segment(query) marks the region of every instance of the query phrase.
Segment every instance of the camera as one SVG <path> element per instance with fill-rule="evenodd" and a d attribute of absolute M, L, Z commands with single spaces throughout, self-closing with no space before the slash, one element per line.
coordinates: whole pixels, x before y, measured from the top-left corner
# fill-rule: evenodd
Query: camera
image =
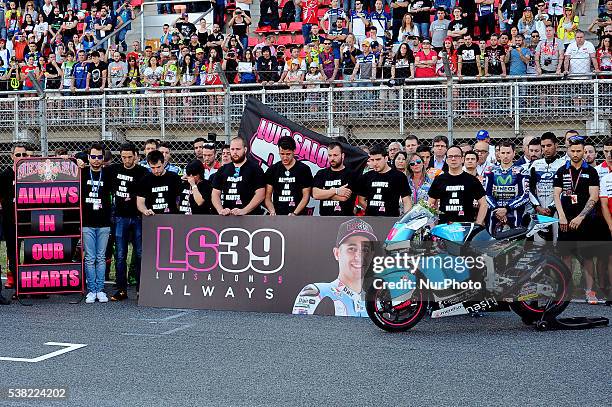
<path fill-rule="evenodd" d="M 552 63 L 552 59 L 550 58 L 545 58 L 544 61 L 544 66 L 547 66 L 551 64 Z"/>

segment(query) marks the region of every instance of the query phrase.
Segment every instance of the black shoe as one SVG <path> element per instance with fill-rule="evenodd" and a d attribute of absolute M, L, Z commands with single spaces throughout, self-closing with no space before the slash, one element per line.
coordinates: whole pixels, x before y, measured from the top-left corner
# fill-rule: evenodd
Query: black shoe
<path fill-rule="evenodd" d="M 6 298 L 0 294 L 0 305 L 9 305 L 11 302 L 12 301 Z"/>
<path fill-rule="evenodd" d="M 111 297 L 111 301 L 122 301 L 128 299 L 128 296 L 126 291 L 124 290 L 117 290 Z"/>
<path fill-rule="evenodd" d="M 612 300 L 609 300 L 605 302 L 605 306 L 612 306 Z"/>

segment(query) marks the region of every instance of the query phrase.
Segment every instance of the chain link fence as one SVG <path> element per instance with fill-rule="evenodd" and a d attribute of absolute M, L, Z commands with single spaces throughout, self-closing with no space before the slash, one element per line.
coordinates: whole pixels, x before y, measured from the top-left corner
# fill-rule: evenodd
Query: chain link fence
<path fill-rule="evenodd" d="M 183 166 L 193 157 L 191 140 L 215 134 L 218 142 L 224 142 L 237 133 L 245 103 L 250 96 L 256 98 L 288 118 L 306 127 L 331 137 L 343 137 L 355 145 L 387 144 L 391 141 L 402 141 L 409 133 L 428 141 L 440 133 L 457 143 L 472 142 L 478 129 L 486 129 L 495 140 L 510 140 L 520 147 L 523 136 L 552 131 L 561 137 L 568 130 L 573 129 L 586 136 L 598 147 L 609 134 L 612 117 L 612 81 L 595 79 L 587 81 L 448 82 L 391 87 L 386 83 L 358 83 L 354 86 L 323 85 L 315 88 L 257 89 L 206 87 L 178 89 L 174 88 L 138 89 L 87 95 L 63 95 L 50 92 L 40 96 L 24 93 L 6 94 L 0 100 L 0 165 L 11 164 L 9 153 L 13 142 L 29 142 L 36 154 L 47 151 L 52 156 L 58 147 L 65 147 L 70 154 L 84 150 L 92 141 L 102 141 L 114 153 L 123 141 L 130 140 L 142 147 L 144 141 L 153 138 L 168 142 L 172 149 L 173 162 Z"/>

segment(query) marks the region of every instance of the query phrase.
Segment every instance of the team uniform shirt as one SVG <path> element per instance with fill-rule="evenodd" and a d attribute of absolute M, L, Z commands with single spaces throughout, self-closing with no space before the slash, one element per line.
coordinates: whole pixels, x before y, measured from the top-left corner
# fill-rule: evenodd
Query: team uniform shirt
<path fill-rule="evenodd" d="M 479 180 L 475 177 L 465 172 L 458 175 L 452 175 L 448 173 L 442 173 L 434 179 L 429 190 L 429 197 L 438 200 L 440 212 L 439 223 L 460 222 L 474 222 L 477 214 L 476 208 L 474 202 L 485 196 L 485 191 Z"/>
<path fill-rule="evenodd" d="M 544 158 L 538 159 L 532 162 L 530 176 L 530 201 L 535 206 L 540 206 L 545 209 L 551 209 L 552 214 L 556 212 L 553 195 L 553 181 L 557 170 L 565 164 L 566 160 L 565 156 L 559 157 L 558 156 L 551 159 Z"/>
<path fill-rule="evenodd" d="M 522 218 L 525 212 L 525 207 L 529 200 L 529 176 L 522 166 L 513 165 L 509 168 L 505 170 L 500 166 L 495 165 L 489 171 L 485 173 L 484 181 L 487 203 L 489 207 L 488 223 L 490 233 L 495 232 L 498 223 L 498 219 L 493 213 L 494 209 L 505 208 L 508 210 L 507 217 L 509 227 L 514 228 L 520 226 Z"/>
<path fill-rule="evenodd" d="M 303 24 L 312 24 L 317 25 L 319 22 L 318 16 L 319 0 L 307 0 L 304 2 L 302 2 L 302 20 Z"/>
<path fill-rule="evenodd" d="M 607 210 L 612 214 L 612 172 L 611 172 L 604 175 L 600 180 L 600 198 L 608 198 L 608 206 Z"/>
<path fill-rule="evenodd" d="M 461 74 L 464 76 L 477 76 L 479 72 L 477 64 L 480 53 L 480 49 L 478 45 L 474 44 L 470 46 L 462 45 L 457 50 L 458 54 L 462 59 L 462 70 Z"/>
<path fill-rule="evenodd" d="M 261 188 L 265 188 L 265 176 L 262 169 L 255 163 L 247 159 L 247 160 L 241 167 L 236 167 L 233 162 L 223 165 L 214 176 L 212 188 L 221 191 L 221 202 L 223 207 L 229 209 L 239 208 L 241 209 L 247 206 L 254 197 L 256 190 Z M 262 214 L 261 208 L 257 207 L 250 214 Z"/>
<path fill-rule="evenodd" d="M 372 79 L 372 71 L 373 67 L 376 63 L 376 58 L 374 53 L 370 53 L 366 55 L 362 53 L 356 56 L 358 66 L 357 77 L 358 79 L 367 80 Z"/>
<path fill-rule="evenodd" d="M 324 17 L 325 18 L 326 16 L 328 23 L 329 21 L 329 27 L 335 27 L 336 25 L 337 20 L 340 18 L 346 19 L 346 15 L 343 9 L 339 8 L 335 9 L 331 8 L 325 12 Z"/>
<path fill-rule="evenodd" d="M 318 171 L 313 180 L 313 187 L 328 190 L 338 188 L 345 185 L 354 192 L 356 177 L 355 173 L 346 168 L 346 167 L 339 171 L 335 171 L 330 168 L 325 168 Z M 319 213 L 322 216 L 352 216 L 355 204 L 354 193 L 347 201 L 324 200 L 320 200 Z"/>
<path fill-rule="evenodd" d="M 289 170 L 279 161 L 270 167 L 265 174 L 267 185 L 273 186 L 273 203 L 275 211 L 279 215 L 287 215 L 294 212 L 303 197 L 303 188 L 310 188 L 313 184 L 313 178 L 309 166 L 297 160 Z"/>
<path fill-rule="evenodd" d="M 381 44 L 385 45 L 386 41 L 385 33 L 388 27 L 392 20 L 391 16 L 383 10 L 380 12 L 374 11 L 370 14 L 369 18 L 372 26 L 376 27 L 377 38 Z"/>
<path fill-rule="evenodd" d="M 145 176 L 140 183 L 140 187 L 136 196 L 145 198 L 145 204 L 146 208 L 152 210 L 157 214 L 162 214 L 169 213 L 174 214 L 178 213 L 177 201 L 180 193 L 181 179 L 178 175 L 172 172 L 166 171 L 162 176 L 156 176 L 150 173 Z"/>
<path fill-rule="evenodd" d="M 111 192 L 113 196 L 114 206 L 116 216 L 121 217 L 137 217 L 141 215 L 137 208 L 136 201 L 136 196 L 141 180 L 148 174 L 146 169 L 137 164 L 133 168 L 127 169 L 121 164 L 115 164 L 110 167 L 111 175 Z"/>
<path fill-rule="evenodd" d="M 198 190 L 204 199 L 204 203 L 201 205 L 197 204 L 193 196 L 193 192 L 190 184 L 186 181 L 182 183 L 179 200 L 179 213 L 190 215 L 193 214 L 211 214 L 211 194 L 212 190 L 210 182 L 206 180 L 202 180 L 197 185 Z"/>
<path fill-rule="evenodd" d="M 406 175 L 397 170 L 393 168 L 384 173 L 379 173 L 375 171 L 370 171 L 362 175 L 358 183 L 358 190 L 357 194 L 364 197 L 367 201 L 366 216 L 383 216 L 398 217 L 400 213 L 399 203 L 401 198 L 409 196 L 411 192 Z"/>
<path fill-rule="evenodd" d="M 354 291 L 344 284 L 338 279 L 328 283 L 318 283 L 310 284 L 303 288 L 295 300 L 292 314 L 317 315 L 327 315 L 332 314 L 338 316 L 357 316 L 364 317 L 368 315 L 365 309 L 365 303 L 362 297 L 361 293 Z"/>
<path fill-rule="evenodd" d="M 357 38 L 361 39 L 365 38 L 366 34 L 366 26 L 361 17 L 363 17 L 366 21 L 369 21 L 369 15 L 367 11 L 363 10 L 359 12 L 355 10 L 350 10 L 350 20 L 352 24 L 353 33 Z"/>
<path fill-rule="evenodd" d="M 91 227 L 95 228 L 108 227 L 111 225 L 111 171 L 103 169 L 98 172 L 93 171 L 88 167 L 81 170 L 81 193 L 82 223 L 83 227 Z"/>
<path fill-rule="evenodd" d="M 560 198 L 562 207 L 566 218 L 568 222 L 577 217 L 584 208 L 590 196 L 589 191 L 589 187 L 594 186 L 599 186 L 599 178 L 596 169 L 583 162 L 579 169 L 574 168 L 568 160 L 565 165 L 560 167 L 556 172 L 553 183 L 554 187 L 562 189 Z M 596 214 L 596 210 L 593 208 L 576 231 L 559 232 L 559 240 L 591 240 L 586 234 L 589 230 L 589 226 L 593 226 L 592 221 Z"/>
<path fill-rule="evenodd" d="M 90 64 L 83 62 L 78 62 L 73 65 L 72 75 L 70 76 L 74 79 L 75 89 L 85 89 L 87 84 L 87 79 L 88 71 Z"/>

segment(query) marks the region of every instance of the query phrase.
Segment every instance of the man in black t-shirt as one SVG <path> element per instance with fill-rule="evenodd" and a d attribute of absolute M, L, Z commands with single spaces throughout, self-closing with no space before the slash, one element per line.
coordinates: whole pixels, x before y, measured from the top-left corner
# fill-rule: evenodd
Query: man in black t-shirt
<path fill-rule="evenodd" d="M 597 304 L 597 299 L 593 290 L 593 263 L 588 244 L 580 243 L 595 240 L 600 237 L 592 231 L 597 230 L 595 225 L 596 207 L 599 202 L 599 177 L 596 169 L 588 165 L 584 160 L 584 139 L 578 135 L 569 139 L 568 155 L 570 159 L 567 163 L 559 168 L 556 173 L 553 181 L 555 206 L 559 215 L 559 243 L 562 252 L 567 253 L 579 248 L 579 254 L 583 259 L 582 264 L 585 276 L 585 288 L 587 303 Z M 568 256 L 566 263 L 571 269 L 573 261 Z"/>
<path fill-rule="evenodd" d="M 143 178 L 148 174 L 148 170 L 138 164 L 138 149 L 132 142 L 126 142 L 120 148 L 121 164 L 115 164 L 110 167 L 112 176 L 111 183 L 111 192 L 113 196 L 115 221 L 115 242 L 116 250 L 115 254 L 116 282 L 117 291 L 111 296 L 111 301 L 121 301 L 127 299 L 127 263 L 128 243 L 132 242 L 137 285 L 137 290 L 140 279 L 140 268 L 142 249 L 142 230 L 141 215 L 137 208 L 137 191 Z"/>
<path fill-rule="evenodd" d="M 380 216 L 397 217 L 401 214 L 399 208 L 400 200 L 405 214 L 412 208 L 412 203 L 410 197 L 411 192 L 406 175 L 395 169 L 390 167 L 387 161 L 387 151 L 382 145 L 376 145 L 369 151 L 369 164 L 372 170 L 362 175 L 357 184 L 357 193 L 360 205 L 366 209 L 366 216 Z"/>
<path fill-rule="evenodd" d="M 178 213 L 177 200 L 178 200 L 181 184 L 181 178 L 175 173 L 167 170 L 165 166 L 163 154 L 159 150 L 155 150 L 147 154 L 147 161 L 151 172 L 142 179 L 140 187 L 137 193 L 137 208 L 144 216 L 152 216 L 156 214 L 163 214 L 167 213 L 174 214 Z"/>
<path fill-rule="evenodd" d="M 494 33 L 490 37 L 490 46 L 485 48 L 485 76 L 492 75 L 497 75 L 506 76 L 506 66 L 504 62 L 504 58 L 506 53 L 504 48 L 498 44 L 498 35 Z"/>
<path fill-rule="evenodd" d="M 296 142 L 291 136 L 284 136 L 279 138 L 278 145 L 281 160 L 269 167 L 265 174 L 266 180 L 266 190 L 265 205 L 271 215 L 285 215 L 294 216 L 303 214 L 306 207 L 309 202 L 313 180 L 310 168 L 305 164 L 295 159 Z"/>
<path fill-rule="evenodd" d="M 350 216 L 354 215 L 355 198 L 353 191 L 355 187 L 356 176 L 354 172 L 345 167 L 344 162 L 345 155 L 342 148 L 341 144 L 333 142 L 327 146 L 328 150 L 328 159 L 330 167 L 318 171 L 314 178 L 313 185 L 313 198 L 320 200 L 319 213 L 322 216 Z"/>
<path fill-rule="evenodd" d="M 84 265 L 87 282 L 88 293 L 85 300 L 86 303 L 93 303 L 97 300 L 102 303 L 108 302 L 108 298 L 103 291 L 105 278 L 106 264 L 106 249 L 110 235 L 111 217 L 111 173 L 103 168 L 104 154 L 104 147 L 98 143 L 93 143 L 90 148 L 88 156 L 89 166 L 82 169 L 81 178 L 82 243 L 84 255 Z"/>
<path fill-rule="evenodd" d="M 238 216 L 250 214 L 263 214 L 260 205 L 265 197 L 265 177 L 261 168 L 254 162 L 248 159 L 246 142 L 241 137 L 234 137 L 230 143 L 230 152 L 232 162 L 224 165 L 218 170 L 214 177 L 211 201 L 214 208 L 218 214 L 225 216 L 231 215 Z"/>
<path fill-rule="evenodd" d="M 460 222 L 474 222 L 484 226 L 485 219 L 488 207 L 486 200 L 485 191 L 479 180 L 475 177 L 463 171 L 463 152 L 458 146 L 452 146 L 447 151 L 448 172 L 444 172 L 435 178 L 429 190 L 429 205 L 440 209 L 439 223 Z M 478 212 L 474 205 L 475 200 L 478 202 Z"/>
<path fill-rule="evenodd" d="M 103 90 L 106 85 L 107 69 L 107 65 L 105 62 L 100 60 L 100 55 L 98 51 L 93 51 L 91 54 L 92 62 L 88 66 L 87 82 L 88 86 L 91 90 Z"/>
<path fill-rule="evenodd" d="M 197 159 L 190 162 L 185 169 L 186 179 L 183 183 L 181 188 L 179 200 L 179 212 L 186 215 L 197 214 L 209 214 L 211 206 L 211 186 L 209 181 L 204 178 L 204 164 Z"/>
<path fill-rule="evenodd" d="M 14 165 L 22 158 L 29 157 L 27 144 L 18 143 L 13 146 L 11 151 L 12 165 L 9 165 L 0 175 L 0 196 L 2 219 L 2 229 L 4 238 L 6 245 L 7 257 L 9 269 L 7 271 L 7 282 L 5 288 L 14 288 L 16 281 L 16 269 L 17 247 L 15 224 L 15 178 Z M 11 302 L 5 298 L 0 293 L 0 305 L 6 305 Z M 0 281 L 0 292 L 2 291 L 1 279 Z"/>
<path fill-rule="evenodd" d="M 470 34 L 466 34 L 463 37 L 465 43 L 457 49 L 458 61 L 458 78 L 465 76 L 476 76 L 480 77 L 481 75 L 479 60 L 480 56 L 480 47 L 472 42 L 472 38 Z"/>

